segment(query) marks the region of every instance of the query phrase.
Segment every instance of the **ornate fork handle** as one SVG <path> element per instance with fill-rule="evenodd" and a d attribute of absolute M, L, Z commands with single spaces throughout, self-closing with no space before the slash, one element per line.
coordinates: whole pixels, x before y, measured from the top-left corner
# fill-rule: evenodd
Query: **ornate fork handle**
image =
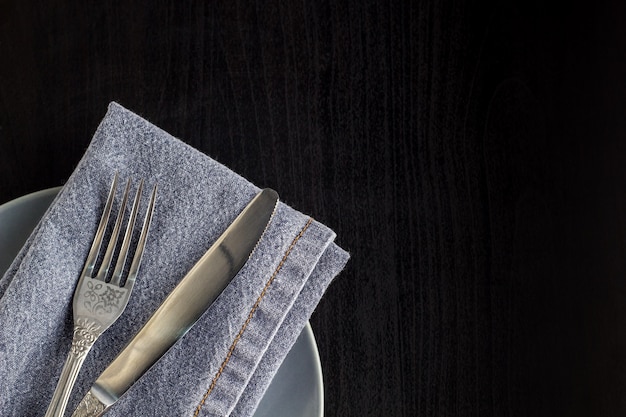
<path fill-rule="evenodd" d="M 73 387 L 79 372 L 86 357 L 93 345 L 103 331 L 101 323 L 81 317 L 76 322 L 74 329 L 72 344 L 70 351 L 67 357 L 63 368 L 55 391 L 47 411 L 45 417 L 49 417 L 62 415 L 66 407 Z"/>

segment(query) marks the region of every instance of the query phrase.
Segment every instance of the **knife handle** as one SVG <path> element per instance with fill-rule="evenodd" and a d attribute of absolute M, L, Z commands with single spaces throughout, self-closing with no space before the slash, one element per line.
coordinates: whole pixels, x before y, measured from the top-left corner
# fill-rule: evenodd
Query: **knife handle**
<path fill-rule="evenodd" d="M 71 348 L 64 365 L 51 401 L 46 413 L 44 417 L 63 417 L 73 387 L 83 363 L 95 340 L 85 340 L 84 336 L 75 331 Z"/>
<path fill-rule="evenodd" d="M 81 401 L 75 411 L 73 412 L 72 417 L 98 417 L 102 415 L 108 407 L 99 400 L 90 390 Z"/>

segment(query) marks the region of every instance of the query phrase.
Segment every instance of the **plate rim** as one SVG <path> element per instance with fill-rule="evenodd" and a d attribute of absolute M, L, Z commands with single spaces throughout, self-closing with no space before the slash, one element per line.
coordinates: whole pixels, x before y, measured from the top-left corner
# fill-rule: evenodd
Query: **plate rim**
<path fill-rule="evenodd" d="M 55 186 L 57 187 L 52 187 L 40 190 L 23 195 L 10 200 L 0 204 L 0 211 L 6 210 L 11 208 L 17 205 L 22 204 L 29 200 L 37 197 L 44 196 L 48 194 L 57 193 L 61 190 L 62 186 Z"/>

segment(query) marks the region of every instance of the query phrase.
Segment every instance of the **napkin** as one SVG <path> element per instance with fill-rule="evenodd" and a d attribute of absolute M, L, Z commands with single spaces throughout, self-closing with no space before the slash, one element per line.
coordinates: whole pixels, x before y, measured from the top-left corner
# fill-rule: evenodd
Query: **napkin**
<path fill-rule="evenodd" d="M 86 359 L 69 402 L 66 415 L 70 415 L 97 377 L 141 327 L 187 272 L 258 192 L 259 188 L 231 170 L 116 103 L 111 103 L 86 152 L 7 272 L 0 280 L 0 416 L 42 416 L 47 408 L 71 343 L 73 327 L 72 304 L 74 289 L 93 238 L 115 171 L 122 180 L 133 178 L 133 188 L 143 177 L 146 191 L 158 183 L 157 202 L 142 264 L 130 301 L 122 317 L 101 336 Z M 248 262 L 200 319 L 108 412 L 108 416 L 249 416 L 253 414 L 266 388 L 330 283 L 347 262 L 349 255 L 334 243 L 335 233 L 323 224 L 283 203 L 279 203 L 275 215 Z M 148 196 L 146 192 L 140 207 L 145 208 Z"/>

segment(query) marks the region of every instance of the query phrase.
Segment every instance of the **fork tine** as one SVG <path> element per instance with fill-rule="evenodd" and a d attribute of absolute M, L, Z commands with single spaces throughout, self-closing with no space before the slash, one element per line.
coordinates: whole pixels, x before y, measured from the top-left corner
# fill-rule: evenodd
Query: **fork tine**
<path fill-rule="evenodd" d="M 118 173 L 116 172 L 114 176 L 103 212 L 87 258 L 85 262 L 84 269 L 82 275 L 92 277 L 93 272 L 104 237 L 105 232 L 109 219 L 115 195 L 115 190 L 117 189 Z"/>
<path fill-rule="evenodd" d="M 129 251 L 132 236 L 135 225 L 139 203 L 142 192 L 144 182 L 142 178 L 136 192 L 135 197 L 123 241 L 112 277 L 110 283 L 114 285 L 120 285 L 121 278 Z"/>
<path fill-rule="evenodd" d="M 105 281 L 112 262 L 113 254 L 118 241 L 121 227 L 128 198 L 131 183 L 130 179 L 127 181 L 125 189 L 113 230 L 101 265 L 97 275 L 95 278 L 102 281 Z"/>
<path fill-rule="evenodd" d="M 126 280 L 125 287 L 132 288 L 139 269 L 145 246 L 147 239 L 148 232 L 151 223 L 157 192 L 157 185 L 155 184 L 150 198 L 150 202 L 145 216 L 139 240 L 129 272 L 128 276 Z"/>

